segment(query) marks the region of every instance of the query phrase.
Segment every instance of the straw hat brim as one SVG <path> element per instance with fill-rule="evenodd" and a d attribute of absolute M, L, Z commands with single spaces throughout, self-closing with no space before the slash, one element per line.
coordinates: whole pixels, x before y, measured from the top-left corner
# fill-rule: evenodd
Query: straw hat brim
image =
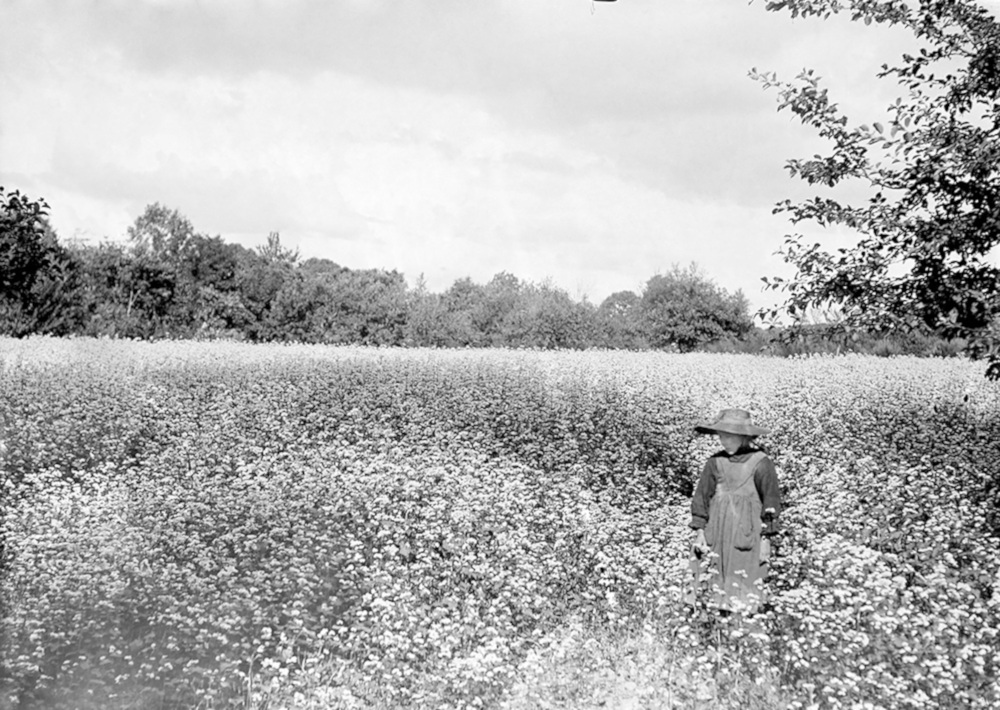
<path fill-rule="evenodd" d="M 713 422 L 711 423 L 705 423 L 695 426 L 695 431 L 701 434 L 714 434 L 723 433 L 754 437 L 768 434 L 769 430 L 750 424 L 743 424 L 727 422 Z"/>

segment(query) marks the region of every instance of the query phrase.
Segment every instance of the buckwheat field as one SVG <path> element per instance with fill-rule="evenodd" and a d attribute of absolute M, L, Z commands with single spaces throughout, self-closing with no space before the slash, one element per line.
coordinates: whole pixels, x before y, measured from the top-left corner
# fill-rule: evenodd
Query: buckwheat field
<path fill-rule="evenodd" d="M 662 353 L 390 350 L 210 343 L 0 339 L 0 435 L 7 450 L 2 455 L 0 708 L 289 708 L 997 708 L 1000 617 L 1000 390 L 970 361 L 835 357 L 796 359 Z M 703 605 L 687 609 L 681 600 L 690 582 L 688 508 L 692 484 L 718 443 L 692 434 L 692 424 L 727 406 L 747 407 L 772 433 L 761 440 L 778 467 L 785 507 L 770 580 L 771 604 L 756 617 L 719 616 Z"/>

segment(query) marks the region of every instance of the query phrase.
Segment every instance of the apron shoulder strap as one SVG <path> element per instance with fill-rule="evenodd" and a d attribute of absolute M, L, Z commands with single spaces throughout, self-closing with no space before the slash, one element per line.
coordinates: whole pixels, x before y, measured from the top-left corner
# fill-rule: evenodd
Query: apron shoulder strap
<path fill-rule="evenodd" d="M 747 482 L 753 478 L 756 467 L 766 455 L 763 451 L 756 451 L 744 462 L 740 465 L 743 475 L 734 488 L 742 488 Z"/>

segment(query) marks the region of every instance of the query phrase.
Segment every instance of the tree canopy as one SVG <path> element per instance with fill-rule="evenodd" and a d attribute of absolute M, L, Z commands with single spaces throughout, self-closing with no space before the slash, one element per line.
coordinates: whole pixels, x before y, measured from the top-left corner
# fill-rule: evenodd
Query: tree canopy
<path fill-rule="evenodd" d="M 0 333 L 19 337 L 33 333 L 63 335 L 73 328 L 79 315 L 70 293 L 76 286 L 76 270 L 47 222 L 48 206 L 44 200 L 34 200 L 16 190 L 8 191 L 0 185 Z"/>
<path fill-rule="evenodd" d="M 575 300 L 551 282 L 531 283 L 501 271 L 483 285 L 461 277 L 441 294 L 430 293 L 421 277 L 411 290 L 400 272 L 381 269 L 350 269 L 324 257 L 300 260 L 298 252 L 282 243 L 279 232 L 269 232 L 265 244 L 252 250 L 199 232 L 181 212 L 154 202 L 127 229 L 127 243 L 75 244 L 65 249 L 47 224 L 47 204 L 0 190 L 0 333 L 20 336 L 41 333 L 140 338 L 216 338 L 387 346 L 581 348 L 644 349 L 654 347 L 689 349 L 738 332 L 725 330 L 730 321 L 748 322 L 747 303 L 716 298 L 721 292 L 692 268 L 681 290 L 668 294 L 672 276 L 653 278 L 642 296 L 629 292 L 616 293 L 597 309 L 585 299 Z M 673 297 L 685 299 L 676 308 L 667 302 Z M 692 323 L 691 318 L 704 318 L 705 324 Z"/>
<path fill-rule="evenodd" d="M 792 82 L 780 80 L 773 73 L 751 72 L 764 86 L 778 89 L 779 110 L 788 109 L 830 143 L 827 154 L 787 161 L 790 174 L 829 192 L 801 202 L 780 202 L 774 211 L 786 213 L 793 224 L 842 225 L 859 234 L 855 245 L 831 251 L 797 233 L 787 236 L 781 254 L 797 270 L 793 279 L 764 279 L 769 287 L 784 292 L 783 310 L 794 317 L 809 309 L 840 305 L 847 328 L 927 332 L 965 341 L 967 354 L 988 359 L 987 375 L 1000 378 L 1000 272 L 991 253 L 1000 242 L 1000 26 L 984 8 L 970 0 L 770 0 L 765 8 L 799 17 L 827 18 L 842 11 L 864 24 L 895 25 L 911 31 L 915 47 L 895 63 L 882 66 L 876 77 L 897 82 L 902 93 L 878 120 L 856 123 L 846 117 L 813 71 L 806 69 Z M 830 190 L 848 181 L 856 181 L 867 189 L 867 202 L 849 205 Z"/>
<path fill-rule="evenodd" d="M 739 337 L 750 331 L 752 324 L 748 315 L 748 304 L 741 291 L 730 294 L 707 278 L 694 263 L 685 269 L 675 265 L 668 273 L 654 275 L 648 282 L 640 302 L 640 308 L 648 336 L 655 347 L 675 347 L 682 351 L 689 351 L 703 343 L 719 340 L 728 336 Z"/>

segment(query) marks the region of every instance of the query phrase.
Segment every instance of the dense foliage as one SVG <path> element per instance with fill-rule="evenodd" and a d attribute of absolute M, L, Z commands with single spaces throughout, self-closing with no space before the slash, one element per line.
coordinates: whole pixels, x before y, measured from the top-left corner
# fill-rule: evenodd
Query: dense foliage
<path fill-rule="evenodd" d="M 79 325 L 77 308 L 72 293 L 78 285 L 75 263 L 60 245 L 47 222 L 48 206 L 45 202 L 32 200 L 16 190 L 8 192 L 0 185 L 0 334 L 18 337 L 30 334 L 63 334 L 71 332 Z"/>
<path fill-rule="evenodd" d="M 648 283 L 641 300 L 641 308 L 652 344 L 659 346 L 676 346 L 682 351 L 690 351 L 706 343 L 716 342 L 728 336 L 739 338 L 751 332 L 752 324 L 748 315 L 749 304 L 741 292 L 731 295 L 712 283 L 692 264 L 687 270 L 675 266 L 669 273 L 654 276 Z"/>
<path fill-rule="evenodd" d="M 440 294 L 429 292 L 421 279 L 410 289 L 400 272 L 377 269 L 351 269 L 321 258 L 300 259 L 298 253 L 283 246 L 278 233 L 270 233 L 265 244 L 253 251 L 198 232 L 183 214 L 158 204 L 149 205 L 128 230 L 128 242 L 62 246 L 46 222 L 48 206 L 13 192 L 0 205 L 0 333 L 21 337 L 32 334 L 72 334 L 145 339 L 186 338 L 396 346 L 469 347 L 493 346 L 550 349 L 612 348 L 617 349 L 687 349 L 729 338 L 740 338 L 750 330 L 749 306 L 740 292 L 731 295 L 693 267 L 652 276 L 642 294 L 617 292 L 598 306 L 573 298 L 553 284 L 524 282 L 503 271 L 483 285 L 464 277 Z"/>
<path fill-rule="evenodd" d="M 0 414 L 5 442 L 0 652 L 0 705 L 34 708 L 219 707 L 597 707 L 579 694 L 611 665 L 644 682 L 617 685 L 604 699 L 723 707 L 995 707 L 999 700 L 997 634 L 1000 629 L 1000 467 L 983 445 L 1000 437 L 1000 391 L 969 361 L 845 357 L 778 360 L 745 356 L 491 351 L 372 350 L 303 346 L 28 339 L 0 341 Z M 772 607 L 750 623 L 681 606 L 688 575 L 687 494 L 713 442 L 691 436 L 691 423 L 732 403 L 747 405 L 772 432 L 765 442 L 780 471 L 787 508 L 774 566 Z M 578 681 L 556 682 L 569 665 Z M 650 643 L 670 650 L 650 658 Z"/>
<path fill-rule="evenodd" d="M 788 236 L 782 254 L 797 271 L 788 282 L 777 278 L 770 285 L 787 293 L 786 310 L 793 315 L 832 303 L 843 305 L 848 326 L 931 332 L 965 340 L 967 353 L 989 360 L 988 374 L 1000 378 L 1000 339 L 996 321 L 1000 311 L 1000 272 L 992 254 L 1000 239 L 1000 23 L 975 0 L 884 0 L 769 0 L 767 8 L 796 16 L 825 18 L 842 11 L 850 13 L 853 20 L 899 27 L 912 33 L 914 48 L 894 65 L 883 65 L 878 77 L 898 81 L 902 95 L 882 115 L 862 124 L 851 124 L 812 70 L 805 70 L 795 82 L 779 81 L 774 74 L 755 74 L 767 86 L 778 86 L 781 110 L 786 108 L 831 144 L 828 154 L 788 161 L 790 174 L 829 191 L 800 203 L 784 202 L 775 209 L 787 213 L 793 223 L 813 222 L 823 227 L 843 226 L 857 233 L 857 243 L 833 252 L 799 235 Z M 868 197 L 864 204 L 850 203 L 835 188 L 852 183 L 860 185 Z"/>

